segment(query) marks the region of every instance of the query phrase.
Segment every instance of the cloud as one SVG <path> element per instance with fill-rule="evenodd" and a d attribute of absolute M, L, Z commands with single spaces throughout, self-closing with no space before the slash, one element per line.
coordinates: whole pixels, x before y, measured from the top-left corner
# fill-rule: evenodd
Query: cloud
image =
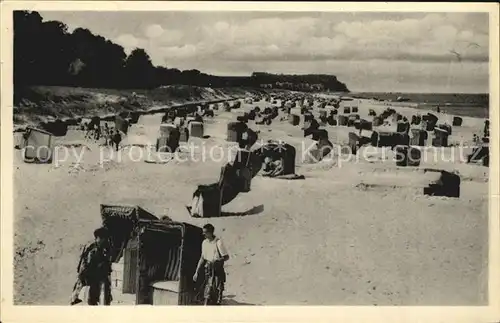
<path fill-rule="evenodd" d="M 468 29 L 462 20 L 448 21 L 445 15 L 430 14 L 421 19 L 356 21 L 335 23 L 317 18 L 284 19 L 272 18 L 250 20 L 244 24 L 232 26 L 220 21 L 212 28 L 205 29 L 206 36 L 215 40 L 219 47 L 228 48 L 222 55 L 225 59 L 238 61 L 253 60 L 265 60 L 274 61 L 284 59 L 301 61 L 309 59 L 330 60 L 371 60 L 375 59 L 402 60 L 421 62 L 448 62 L 454 58 L 448 52 L 453 49 L 462 54 L 462 61 L 481 62 L 488 62 L 488 36 Z M 468 47 L 469 42 L 475 42 L 480 46 L 472 48 Z M 269 44 L 274 45 L 273 50 L 269 50 Z"/>
<path fill-rule="evenodd" d="M 140 40 L 133 35 L 129 34 L 123 34 L 114 39 L 114 40 L 117 44 L 121 45 L 126 50 L 124 51 L 129 52 L 134 48 L 135 48 L 139 45 L 140 41 Z"/>
<path fill-rule="evenodd" d="M 146 25 L 142 35 L 120 35 L 116 41 L 127 49 L 133 46 L 142 46 L 159 61 L 218 58 L 223 61 L 270 61 L 291 60 L 299 62 L 309 60 L 353 60 L 357 61 L 386 60 L 439 63 L 449 63 L 457 58 L 449 52 L 453 50 L 459 52 L 463 62 L 488 62 L 488 40 L 486 15 L 457 13 L 449 14 L 439 14 L 431 13 L 423 16 L 408 15 L 409 18 L 396 20 L 374 14 L 372 19 L 342 19 L 342 14 L 331 16 L 308 16 L 288 18 L 280 16 L 242 20 L 221 19 L 210 22 L 201 22 L 194 28 L 181 28 L 177 26 L 167 26 L 167 23 Z M 471 42 L 478 45 L 470 46 Z"/>
<path fill-rule="evenodd" d="M 163 27 L 157 24 L 153 24 L 146 27 L 145 32 L 146 37 L 153 39 L 160 37 L 164 32 Z"/>
<path fill-rule="evenodd" d="M 214 26 L 215 31 L 221 33 L 226 32 L 231 28 L 229 24 L 227 22 L 223 21 L 218 21 Z"/>
<path fill-rule="evenodd" d="M 183 37 L 183 33 L 181 31 L 177 30 L 171 30 L 167 31 L 164 31 L 162 35 L 158 40 L 158 44 L 163 45 L 177 45 L 181 42 Z"/>
<path fill-rule="evenodd" d="M 178 46 L 163 47 L 159 49 L 166 57 L 174 59 L 188 59 L 196 57 L 197 53 L 197 47 L 191 44 L 186 44 L 188 45 Z"/>
<path fill-rule="evenodd" d="M 211 19 L 200 16 L 196 19 L 180 19 L 186 24 L 174 23 L 170 20 L 145 24 L 141 34 L 123 34 L 115 40 L 127 49 L 134 46 L 141 47 L 147 50 L 155 64 L 181 68 L 195 68 L 209 72 L 248 74 L 256 70 L 280 73 L 334 73 L 351 87 L 350 83 L 370 87 L 369 80 L 375 75 L 385 75 L 382 84 L 387 87 L 411 87 L 410 83 L 424 82 L 432 87 L 456 86 L 463 90 L 473 78 L 476 89 L 487 86 L 488 80 L 489 39 L 487 14 L 477 13 L 452 13 L 404 14 L 393 16 L 385 14 L 357 15 L 349 13 L 303 15 L 291 17 L 278 13 L 264 17 L 252 19 L 250 14 L 237 20 L 231 15 L 219 15 Z M 449 51 L 456 51 L 462 56 L 460 61 Z M 462 65 L 468 68 L 456 67 Z"/>
<path fill-rule="evenodd" d="M 179 41 L 181 41 L 183 34 L 180 30 L 170 30 L 164 29 L 161 25 L 157 24 L 153 24 L 147 26 L 144 31 L 144 35 L 153 43 L 158 46 L 173 45 L 178 45 Z"/>

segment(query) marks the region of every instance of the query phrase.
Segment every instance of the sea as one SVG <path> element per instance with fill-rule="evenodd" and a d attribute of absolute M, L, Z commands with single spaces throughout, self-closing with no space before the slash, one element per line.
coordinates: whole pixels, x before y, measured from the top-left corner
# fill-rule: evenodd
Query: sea
<path fill-rule="evenodd" d="M 352 92 L 346 95 L 354 98 L 375 99 L 380 100 L 395 101 L 399 98 L 404 98 L 410 103 L 417 104 L 417 108 L 435 110 L 439 107 L 441 112 L 453 115 L 481 118 L 489 118 L 489 94 L 475 94 L 453 93 L 384 93 L 362 92 Z"/>

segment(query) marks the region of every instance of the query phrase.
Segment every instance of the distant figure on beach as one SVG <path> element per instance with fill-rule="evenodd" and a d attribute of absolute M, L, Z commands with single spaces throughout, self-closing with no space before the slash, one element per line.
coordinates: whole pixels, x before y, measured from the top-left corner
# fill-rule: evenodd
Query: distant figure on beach
<path fill-rule="evenodd" d="M 221 239 L 215 236 L 214 232 L 215 230 L 214 226 L 210 224 L 203 225 L 203 233 L 205 237 L 204 241 L 202 243 L 202 253 L 197 266 L 196 271 L 193 277 L 193 281 L 198 281 L 198 274 L 204 265 L 205 274 L 204 291 L 204 305 L 221 305 L 224 287 L 226 279 L 226 274 L 224 268 L 224 263 L 229 260 L 229 255 Z"/>
<path fill-rule="evenodd" d="M 99 124 L 95 124 L 94 127 L 94 137 L 95 141 L 98 141 L 100 139 L 101 135 L 101 128 Z"/>
<path fill-rule="evenodd" d="M 109 235 L 106 229 L 101 227 L 94 231 L 94 242 L 87 244 L 82 250 L 77 268 L 78 278 L 73 290 L 70 304 L 74 305 L 82 302 L 79 295 L 84 286 L 89 286 L 87 300 L 88 305 L 99 305 L 101 293 L 104 293 L 104 305 L 109 306 L 112 300 L 111 289 L 111 281 L 110 277 L 111 271 L 111 260 L 109 254 Z"/>
<path fill-rule="evenodd" d="M 489 137 L 489 120 L 485 120 L 484 125 L 484 137 Z"/>
<path fill-rule="evenodd" d="M 92 123 L 88 122 L 89 123 L 85 123 L 85 127 L 86 133 L 84 138 L 86 139 L 90 139 L 93 136 L 94 128 Z"/>
<path fill-rule="evenodd" d="M 112 129 L 110 129 L 107 123 L 105 123 L 104 128 L 104 134 L 103 134 L 105 141 L 105 146 L 107 146 L 111 145 L 111 137 Z"/>
<path fill-rule="evenodd" d="M 473 134 L 473 142 L 474 144 L 478 144 L 479 142 L 479 136 L 478 138 L 477 134 Z"/>
<path fill-rule="evenodd" d="M 441 111 L 439 106 L 438 105 L 436 111 L 437 109 L 437 113 L 440 113 Z"/>

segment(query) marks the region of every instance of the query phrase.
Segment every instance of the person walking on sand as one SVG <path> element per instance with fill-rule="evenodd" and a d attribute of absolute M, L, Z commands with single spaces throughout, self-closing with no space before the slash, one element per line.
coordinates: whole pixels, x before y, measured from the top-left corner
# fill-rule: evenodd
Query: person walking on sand
<path fill-rule="evenodd" d="M 206 224 L 203 228 L 203 233 L 205 237 L 204 241 L 202 243 L 202 253 L 197 266 L 196 271 L 193 277 L 193 281 L 198 281 L 198 274 L 204 265 L 205 272 L 204 293 L 204 305 L 221 305 L 222 297 L 226 278 L 226 274 L 224 268 L 224 263 L 229 260 L 229 255 L 221 239 L 215 236 L 214 232 L 215 230 L 214 226 L 210 224 Z"/>
<path fill-rule="evenodd" d="M 82 302 L 79 295 L 84 286 L 89 286 L 87 300 L 88 305 L 99 305 L 101 293 L 104 293 L 104 305 L 110 305 L 112 300 L 111 289 L 111 281 L 110 277 L 111 271 L 111 261 L 109 253 L 109 239 L 107 230 L 101 227 L 94 231 L 94 241 L 88 244 L 83 248 L 77 268 L 78 277 L 73 290 L 70 304 L 74 305 Z"/>

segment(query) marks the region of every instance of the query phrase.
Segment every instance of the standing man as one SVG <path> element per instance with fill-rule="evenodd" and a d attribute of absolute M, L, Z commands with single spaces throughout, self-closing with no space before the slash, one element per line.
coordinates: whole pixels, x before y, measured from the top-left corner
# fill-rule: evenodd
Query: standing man
<path fill-rule="evenodd" d="M 84 286 L 89 286 L 87 303 L 90 305 L 99 305 L 101 293 L 104 293 L 104 305 L 110 305 L 112 300 L 110 275 L 111 273 L 111 262 L 109 246 L 108 231 L 102 227 L 94 230 L 94 242 L 84 246 L 77 269 L 78 275 L 77 283 L 75 284 L 71 301 L 71 306 L 82 301 L 78 297 L 80 292 Z"/>
<path fill-rule="evenodd" d="M 199 272 L 204 264 L 205 273 L 204 292 L 204 305 L 221 305 L 223 291 L 226 279 L 226 274 L 224 268 L 224 262 L 229 260 L 229 255 L 221 239 L 215 236 L 214 231 L 215 230 L 214 226 L 210 224 L 206 224 L 203 228 L 203 232 L 205 239 L 202 243 L 202 253 L 195 273 L 193 277 L 193 281 L 197 281 Z"/>

